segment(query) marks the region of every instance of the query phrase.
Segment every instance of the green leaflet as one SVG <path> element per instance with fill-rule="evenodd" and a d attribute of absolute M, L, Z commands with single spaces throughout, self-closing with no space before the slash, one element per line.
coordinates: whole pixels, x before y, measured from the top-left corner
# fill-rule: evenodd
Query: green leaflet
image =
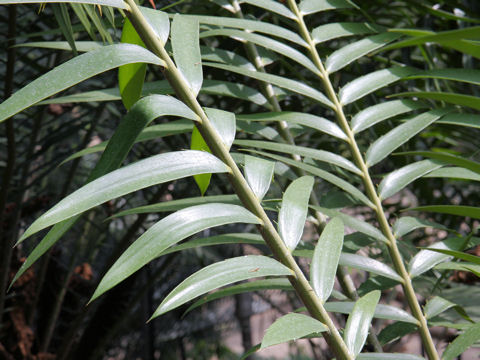
<path fill-rule="evenodd" d="M 274 162 L 266 160 L 256 157 L 245 155 L 245 165 L 244 170 L 245 178 L 250 187 L 259 200 L 261 201 L 267 192 L 270 186 L 273 176 L 275 164 Z"/>
<path fill-rule="evenodd" d="M 425 105 L 411 100 L 393 100 L 395 101 L 390 101 L 371 106 L 361 111 L 354 116 L 351 122 L 352 130 L 356 133 L 360 132 L 382 121 L 390 118 L 399 115 L 418 109 L 425 108 Z"/>
<path fill-rule="evenodd" d="M 339 98 L 341 103 L 346 105 L 355 101 L 377 90 L 393 83 L 413 73 L 418 72 L 416 69 L 405 67 L 393 67 L 395 68 L 382 69 L 360 77 L 350 82 L 340 89 L 339 94 Z"/>
<path fill-rule="evenodd" d="M 192 235 L 203 230 L 213 227 L 237 222 L 258 224 L 262 223 L 259 219 L 241 206 L 235 205 L 213 203 L 194 206 L 180 210 L 164 218 L 151 227 L 138 238 L 120 257 L 112 266 L 101 280 L 90 301 L 92 301 L 122 281 L 148 263 L 159 256 L 167 248 Z"/>
<path fill-rule="evenodd" d="M 237 119 L 241 120 L 256 121 L 285 121 L 291 124 L 296 124 L 312 128 L 343 140 L 347 140 L 347 137 L 337 124 L 324 118 L 306 113 L 283 111 L 281 112 L 266 112 L 254 114 L 243 115 L 241 114 L 237 115 Z"/>
<path fill-rule="evenodd" d="M 331 218 L 338 217 L 342 220 L 344 224 L 358 231 L 375 239 L 386 243 L 388 241 L 386 237 L 375 227 L 366 222 L 338 211 L 332 209 L 328 209 L 324 207 L 312 206 L 310 207 L 326 215 Z"/>
<path fill-rule="evenodd" d="M 277 319 L 266 331 L 261 344 L 261 349 L 271 346 L 294 340 L 296 340 L 309 335 L 327 331 L 329 330 L 323 323 L 309 316 L 296 313 L 290 313 Z"/>
<path fill-rule="evenodd" d="M 400 37 L 400 35 L 391 33 L 383 33 L 381 34 L 372 36 L 347 45 L 331 54 L 327 59 L 325 63 L 326 70 L 330 73 L 336 72 L 359 58 L 364 56 L 371 52 L 384 46 L 388 43 Z"/>
<path fill-rule="evenodd" d="M 380 275 L 399 282 L 402 283 L 403 281 L 401 277 L 392 269 L 387 265 L 377 260 L 367 257 L 359 255 L 346 253 L 341 253 L 339 261 L 340 265 L 347 266 L 366 271 L 370 273 Z"/>
<path fill-rule="evenodd" d="M 437 123 L 442 124 L 447 124 L 463 126 L 471 127 L 476 128 L 480 128 L 480 115 L 461 113 L 450 113 L 441 118 Z"/>
<path fill-rule="evenodd" d="M 356 302 L 351 314 L 348 318 L 344 333 L 344 340 L 351 354 L 355 357 L 360 353 L 365 343 L 368 333 L 370 324 L 378 302 L 380 298 L 380 291 L 376 290 L 363 296 Z"/>
<path fill-rule="evenodd" d="M 425 248 L 423 249 L 425 249 L 447 255 L 455 257 L 455 258 L 463 260 L 468 261 L 477 265 L 480 265 L 480 257 L 470 254 L 459 251 L 445 249 Z"/>
<path fill-rule="evenodd" d="M 204 108 L 205 111 L 212 125 L 220 136 L 227 150 L 229 150 L 235 137 L 236 128 L 235 127 L 235 115 L 229 112 L 212 108 Z M 210 149 L 201 135 L 196 126 L 193 130 L 191 140 L 191 150 L 197 150 L 211 152 Z M 194 178 L 203 196 L 210 184 L 211 174 L 207 174 L 195 175 Z"/>
<path fill-rule="evenodd" d="M 331 23 L 319 26 L 312 30 L 312 38 L 315 44 L 317 44 L 342 37 L 357 35 L 376 33 L 381 31 L 384 29 L 378 25 L 367 23 L 342 22 L 338 23 Z"/>
<path fill-rule="evenodd" d="M 30 83 L 15 93 L 0 105 L 0 122 L 14 115 L 46 98 L 70 87 L 84 80 L 106 71 L 126 64 L 142 62 L 146 63 L 150 63 L 162 66 L 164 62 L 147 50 L 136 45 L 126 44 L 117 44 L 103 47 L 97 50 L 80 55 L 53 69 Z"/>
<path fill-rule="evenodd" d="M 355 358 L 358 360 L 425 360 L 425 358 L 420 356 L 411 354 L 393 353 L 361 353 Z"/>
<path fill-rule="evenodd" d="M 109 200 L 149 186 L 201 173 L 229 172 L 229 168 L 214 156 L 204 152 L 192 151 L 179 151 L 157 155 L 137 162 L 114 171 L 87 184 L 59 202 L 52 208 L 35 221 L 19 239 L 18 243 L 37 232 L 47 227 L 81 213 Z"/>
<path fill-rule="evenodd" d="M 146 72 L 146 64 L 142 63 L 135 63 L 121 66 L 118 70 L 119 89 L 123 104 L 128 111 L 134 103 L 139 99 L 141 95 Z M 122 31 L 121 42 L 138 45 L 144 47 L 145 45 L 136 31 L 128 18 L 125 18 L 125 20 Z"/>
<path fill-rule="evenodd" d="M 433 110 L 414 117 L 406 122 L 399 125 L 378 139 L 372 144 L 370 146 L 366 154 L 366 160 L 367 166 L 373 166 L 382 160 L 398 147 L 405 143 L 417 134 L 441 117 L 445 112 L 441 110 Z"/>
<path fill-rule="evenodd" d="M 432 212 L 447 214 L 460 216 L 469 217 L 476 219 L 480 219 L 480 207 L 467 206 L 455 205 L 432 205 L 428 206 L 424 206 L 412 208 L 408 210 Z"/>
<path fill-rule="evenodd" d="M 442 167 L 442 163 L 437 161 L 427 160 L 416 162 L 405 166 L 390 173 L 383 179 L 378 188 L 378 193 L 381 199 L 385 199 L 395 194 L 404 188 L 409 184 L 421 177 L 438 168 Z"/>
<path fill-rule="evenodd" d="M 192 120 L 196 119 L 195 114 L 187 107 L 182 103 L 174 98 L 165 96 L 153 95 L 144 98 L 137 102 L 122 120 L 107 145 L 103 154 L 87 180 L 87 183 L 96 179 L 118 168 L 126 157 L 139 133 L 152 121 L 159 116 L 168 114 L 191 118 Z M 81 215 L 80 214 L 69 219 L 63 221 L 55 225 L 35 248 L 21 267 L 13 279 L 12 284 L 42 255 L 62 237 L 75 223 Z M 24 233 L 22 239 L 26 236 Z"/>
<path fill-rule="evenodd" d="M 419 229 L 417 228 L 431 227 L 444 230 L 448 229 L 442 225 L 424 219 L 406 216 L 398 219 L 394 224 L 392 228 L 395 236 L 399 238 L 409 233 L 414 230 Z"/>
<path fill-rule="evenodd" d="M 283 197 L 278 219 L 278 225 L 279 233 L 285 244 L 292 252 L 300 240 L 302 235 L 308 210 L 308 204 L 310 196 L 314 183 L 314 178 L 310 176 L 304 176 L 293 181 L 286 190 Z"/>
<path fill-rule="evenodd" d="M 303 15 L 308 15 L 323 11 L 345 8 L 358 8 L 355 4 L 348 0 L 302 0 L 299 5 L 299 9 Z"/>
<path fill-rule="evenodd" d="M 407 76 L 407 79 L 428 78 L 440 79 L 456 81 L 469 83 L 473 84 L 480 85 L 480 72 L 479 70 L 463 68 L 458 68 L 454 69 L 434 69 L 426 70 L 422 71 L 417 74 Z"/>
<path fill-rule="evenodd" d="M 390 305 L 378 304 L 375 309 L 374 316 L 376 318 L 391 320 L 413 324 L 418 324 L 418 321 L 410 314 L 404 310 Z M 355 305 L 355 302 L 349 301 L 343 301 L 341 302 L 328 302 L 324 304 L 326 310 L 330 312 L 334 312 L 346 314 L 351 314 Z"/>
<path fill-rule="evenodd" d="M 242 146 L 253 147 L 285 153 L 292 154 L 296 154 L 338 166 L 356 174 L 361 176 L 361 171 L 350 161 L 341 156 L 331 152 L 293 145 L 277 143 L 278 142 L 271 142 L 252 140 L 237 140 L 234 144 Z"/>
<path fill-rule="evenodd" d="M 193 304 L 186 310 L 185 314 L 200 306 L 217 299 L 242 293 L 265 290 L 277 289 L 287 291 L 293 291 L 293 288 L 290 283 L 288 279 L 282 278 L 275 278 L 271 279 L 268 279 L 251 281 L 244 283 L 239 284 L 224 288 L 207 295 L 198 300 Z"/>
<path fill-rule="evenodd" d="M 75 3 L 92 4 L 99 5 L 110 6 L 118 8 L 125 9 L 126 7 L 123 0 L 2 0 L 0 4 L 1 5 L 21 3 L 21 4 L 34 3 Z"/>
<path fill-rule="evenodd" d="M 256 256 L 252 255 L 233 258 L 210 265 L 200 270 L 186 279 L 173 290 L 162 302 L 153 315 L 152 319 L 180 306 L 196 297 L 206 293 L 217 288 L 236 282 L 262 276 L 293 276 L 293 272 L 288 268 L 275 260 L 264 256 Z"/>
<path fill-rule="evenodd" d="M 210 203 L 214 202 L 219 203 L 235 204 L 240 205 L 241 203 L 237 195 L 215 195 L 211 196 L 206 196 L 186 198 L 186 199 L 173 200 L 166 202 L 165 201 L 155 204 L 147 205 L 134 208 L 122 211 L 114 215 L 109 219 L 111 219 L 134 214 L 149 213 L 155 213 L 175 211 L 191 206 Z"/>
<path fill-rule="evenodd" d="M 424 307 L 424 312 L 426 319 L 430 319 L 443 312 L 451 308 L 456 306 L 456 304 L 438 296 L 434 296 L 433 298 L 428 301 Z"/>
<path fill-rule="evenodd" d="M 327 107 L 333 108 L 334 106 L 330 100 L 322 93 L 315 89 L 301 82 L 289 79 L 281 76 L 255 71 L 249 70 L 235 66 L 205 62 L 203 65 L 233 72 L 275 85 L 311 98 L 317 101 Z"/>
<path fill-rule="evenodd" d="M 337 176 L 333 175 L 328 172 L 311 165 L 296 161 L 292 159 L 264 152 L 251 150 L 251 152 L 256 153 L 261 155 L 304 170 L 308 173 L 319 177 L 330 183 L 335 186 L 343 190 L 359 201 L 368 206 L 373 208 L 374 206 L 368 198 L 357 188 L 346 181 Z"/>
<path fill-rule="evenodd" d="M 322 232 L 315 248 L 310 269 L 311 284 L 315 292 L 322 302 L 324 302 L 329 298 L 335 282 L 336 272 L 343 244 L 344 230 L 344 225 L 340 218 L 333 218 L 326 226 Z"/>
<path fill-rule="evenodd" d="M 452 155 L 448 153 L 444 152 L 439 152 L 417 151 L 412 152 L 406 152 L 400 154 L 411 155 L 418 155 L 430 158 L 439 160 L 446 163 L 466 168 L 479 174 L 480 174 L 480 163 L 463 157 Z"/>
<path fill-rule="evenodd" d="M 192 18 L 177 14 L 173 17 L 171 32 L 171 42 L 173 51 L 173 55 L 176 65 L 189 84 L 194 96 L 197 96 L 202 86 L 203 78 L 202 62 L 201 58 L 199 40 L 199 26 L 198 21 Z"/>
<path fill-rule="evenodd" d="M 260 7 L 269 11 L 291 19 L 295 19 L 296 18 L 294 14 L 285 6 L 278 2 L 273 0 L 242 0 L 242 3 L 247 3 L 255 6 Z"/>
<path fill-rule="evenodd" d="M 183 15 L 198 20 L 200 24 L 205 24 L 224 27 L 238 28 L 267 34 L 287 40 L 308 48 L 308 44 L 297 34 L 283 27 L 256 20 L 238 19 L 225 17 L 215 16 Z"/>
<path fill-rule="evenodd" d="M 427 99 L 439 101 L 443 101 L 450 104 L 458 105 L 471 108 L 476 110 L 480 110 L 480 104 L 476 96 L 460 94 L 455 93 L 439 92 L 425 92 L 419 91 L 417 92 L 407 92 L 395 94 L 394 96 L 405 96 L 414 97 L 422 99 Z"/>
<path fill-rule="evenodd" d="M 451 256 L 428 250 L 433 249 L 458 250 L 461 248 L 463 240 L 458 238 L 449 238 L 449 239 L 436 243 L 424 249 L 419 251 L 411 260 L 408 266 L 408 270 L 412 278 L 421 274 L 429 270 L 441 262 L 447 260 Z"/>
<path fill-rule="evenodd" d="M 52 6 L 54 15 L 59 25 L 61 30 L 67 41 L 75 57 L 78 55 L 75 43 L 73 31 L 72 26 L 68 12 L 68 8 L 67 8 L 66 4 L 60 3 L 62 4 L 54 5 Z"/>
<path fill-rule="evenodd" d="M 452 343 L 448 345 L 443 354 L 442 359 L 445 360 L 453 360 L 480 339 L 480 321 L 470 327 L 463 333 L 456 338 Z"/>
<path fill-rule="evenodd" d="M 320 76 L 320 72 L 310 59 L 297 50 L 279 41 L 260 35 L 243 31 L 231 29 L 214 29 L 216 30 L 205 31 L 200 34 L 201 38 L 213 36 L 227 36 L 237 40 L 237 39 L 247 41 L 254 44 L 259 45 L 267 49 L 278 53 L 298 63 L 315 74 Z"/>

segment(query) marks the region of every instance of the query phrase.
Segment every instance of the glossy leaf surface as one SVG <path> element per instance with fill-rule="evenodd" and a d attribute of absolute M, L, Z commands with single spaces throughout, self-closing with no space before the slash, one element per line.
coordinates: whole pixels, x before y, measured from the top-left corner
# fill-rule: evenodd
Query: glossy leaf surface
<path fill-rule="evenodd" d="M 199 25 L 197 20 L 177 14 L 173 17 L 171 32 L 171 41 L 173 52 L 173 57 L 178 68 L 189 84 L 194 96 L 198 94 L 202 85 L 203 79 L 202 61 L 201 58 L 199 40 Z"/>
<path fill-rule="evenodd" d="M 70 87 L 84 80 L 106 71 L 116 68 L 123 65 L 134 63 L 150 63 L 162 66 L 164 62 L 152 53 L 145 49 L 136 45 L 128 44 L 113 45 L 105 46 L 97 50 L 80 55 L 58 66 L 52 70 L 33 81 L 15 93 L 0 105 L 0 122 L 33 105 L 46 98 Z"/>
<path fill-rule="evenodd" d="M 219 160 L 206 152 L 194 151 L 179 151 L 153 156 L 148 158 L 114 171 L 87 184 L 62 200 L 34 222 L 20 238 L 19 242 L 39 231 L 49 226 L 79 214 L 109 200 L 149 186 L 201 173 L 229 172 L 229 168 Z"/>
<path fill-rule="evenodd" d="M 305 336 L 316 333 L 320 333 L 329 330 L 326 326 L 319 321 L 309 316 L 296 313 L 290 313 L 277 319 L 266 331 L 262 341 L 261 348 L 265 348 L 270 346 L 279 344 L 290 341 L 296 340 Z"/>
<path fill-rule="evenodd" d="M 344 333 L 344 340 L 350 352 L 355 357 L 359 354 L 363 347 L 367 338 L 370 324 L 375 311 L 375 309 L 380 298 L 380 291 L 376 290 L 363 296 L 356 302 L 351 314 L 348 318 Z"/>
<path fill-rule="evenodd" d="M 276 163 L 256 157 L 245 155 L 245 167 L 244 169 L 245 177 L 250 187 L 259 200 L 262 200 L 269 188 L 272 180 L 275 164 Z"/>
<path fill-rule="evenodd" d="M 292 251 L 294 250 L 301 238 L 303 231 L 308 210 L 308 204 L 310 196 L 314 183 L 313 177 L 309 176 L 304 176 L 293 181 L 286 190 L 283 197 L 278 220 L 278 226 L 279 232 L 286 246 Z"/>
<path fill-rule="evenodd" d="M 236 282 L 262 276 L 284 276 L 293 275 L 292 271 L 280 263 L 273 259 L 263 256 L 251 255 L 233 258 L 210 265 L 200 270 L 189 277 L 176 287 L 162 302 L 155 312 L 152 318 L 159 316 L 197 297 L 217 288 Z"/>
<path fill-rule="evenodd" d="M 322 232 L 315 248 L 310 269 L 311 284 L 315 292 L 322 302 L 324 302 L 329 298 L 335 282 L 336 272 L 343 244 L 344 230 L 344 225 L 340 218 L 333 218 L 326 226 Z"/>
<path fill-rule="evenodd" d="M 213 203 L 215 204 L 209 204 L 199 205 L 180 210 L 164 218 L 151 227 L 138 238 L 120 257 L 113 265 L 102 279 L 90 301 L 92 301 L 122 281 L 148 263 L 159 256 L 164 250 L 189 236 L 206 229 L 217 226 L 233 223 L 248 223 L 259 224 L 260 220 L 241 206 L 235 205 Z"/>

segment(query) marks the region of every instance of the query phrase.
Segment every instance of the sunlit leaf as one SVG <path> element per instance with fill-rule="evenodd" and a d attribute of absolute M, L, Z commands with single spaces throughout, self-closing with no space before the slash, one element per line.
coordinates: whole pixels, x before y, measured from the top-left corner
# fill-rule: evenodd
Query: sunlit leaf
<path fill-rule="evenodd" d="M 310 269 L 310 275 L 312 287 L 322 302 L 324 302 L 329 298 L 335 282 L 336 272 L 343 244 L 344 230 L 344 225 L 340 218 L 333 218 L 326 226 L 322 232 L 315 248 Z"/>
<path fill-rule="evenodd" d="M 264 256 L 249 255 L 230 259 L 210 265 L 200 270 L 189 277 L 180 284 L 165 298 L 152 316 L 154 318 L 182 305 L 187 302 L 214 289 L 236 282 L 262 276 L 292 276 L 294 272 L 275 260 Z"/>
<path fill-rule="evenodd" d="M 262 200 L 269 188 L 272 180 L 275 164 L 274 162 L 273 162 L 256 157 L 245 155 L 245 167 L 244 169 L 245 177 L 250 187 L 259 200 Z"/>
<path fill-rule="evenodd" d="M 0 105 L 0 122 L 33 105 L 46 98 L 70 87 L 84 80 L 111 69 L 124 65 L 132 63 L 150 63 L 158 65 L 163 65 L 163 61 L 152 53 L 145 49 L 136 45 L 126 44 L 118 44 L 103 47 L 97 50 L 80 55 L 53 69 L 30 83 L 15 93 Z"/>
<path fill-rule="evenodd" d="M 381 199 L 385 199 L 393 195 L 404 188 L 409 184 L 432 171 L 441 167 L 442 163 L 430 160 L 425 160 L 416 162 L 395 170 L 389 174 L 383 179 L 378 188 L 378 193 Z"/>
<path fill-rule="evenodd" d="M 377 260 L 367 257 L 359 255 L 346 253 L 341 253 L 339 263 L 343 266 L 347 266 L 363 270 L 368 272 L 386 277 L 399 282 L 403 281 L 401 277 L 392 269 L 387 265 Z"/>
<path fill-rule="evenodd" d="M 299 5 L 299 9 L 303 15 L 308 15 L 323 11 L 345 8 L 352 8 L 357 7 L 351 1 L 347 0 L 302 0 Z"/>
<path fill-rule="evenodd" d="M 203 230 L 213 227 L 237 222 L 258 224 L 262 221 L 242 207 L 237 205 L 221 204 L 215 203 L 209 204 L 199 205 L 180 210 L 164 218 L 151 227 L 138 238 L 120 257 L 112 266 L 101 280 L 90 301 L 92 301 L 125 279 L 158 256 L 169 247 L 190 236 Z"/>
<path fill-rule="evenodd" d="M 301 238 L 303 231 L 308 210 L 308 204 L 310 196 L 314 183 L 313 177 L 309 176 L 304 176 L 297 179 L 290 184 L 283 195 L 281 208 L 279 214 L 278 226 L 279 232 L 286 246 L 292 251 L 294 250 Z"/>
<path fill-rule="evenodd" d="M 394 128 L 384 135 L 371 144 L 366 154 L 366 162 L 368 166 L 373 166 L 382 160 L 398 147 L 405 143 L 428 126 L 441 117 L 445 113 L 441 110 L 434 110 L 419 115 Z"/>
<path fill-rule="evenodd" d="M 376 33 L 382 30 L 381 27 L 374 24 L 365 23 L 345 22 L 338 23 L 331 23 L 319 26 L 312 30 L 312 38 L 316 45 L 317 44 L 342 37 L 357 35 Z"/>
<path fill-rule="evenodd" d="M 171 41 L 173 52 L 173 56 L 177 67 L 180 71 L 187 81 L 194 96 L 196 96 L 200 90 L 203 80 L 203 74 L 199 40 L 199 25 L 197 20 L 177 14 L 173 17 L 171 32 Z"/>
<path fill-rule="evenodd" d="M 370 324 L 376 307 L 380 297 L 380 291 L 375 290 L 365 295 L 358 300 L 356 302 L 351 314 L 348 318 L 344 333 L 344 340 L 351 354 L 355 357 L 359 354 L 363 347 L 367 338 Z"/>

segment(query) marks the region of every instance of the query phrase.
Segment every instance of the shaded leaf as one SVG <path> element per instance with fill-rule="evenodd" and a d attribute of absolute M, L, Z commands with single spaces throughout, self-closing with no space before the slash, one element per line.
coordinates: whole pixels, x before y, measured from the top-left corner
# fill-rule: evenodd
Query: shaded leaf
<path fill-rule="evenodd" d="M 470 254 L 459 251 L 452 250 L 446 249 L 426 248 L 422 248 L 428 250 L 451 256 L 455 258 L 471 262 L 477 265 L 480 265 L 480 257 Z"/>
<path fill-rule="evenodd" d="M 385 345 L 404 337 L 406 335 L 414 332 L 418 330 L 418 326 L 414 324 L 410 323 L 402 322 L 396 322 L 387 326 L 378 334 L 378 339 L 382 345 Z"/>
<path fill-rule="evenodd" d="M 449 178 L 455 180 L 463 180 L 480 181 L 480 174 L 470 170 L 464 168 L 458 167 L 445 167 L 433 171 L 423 176 L 429 178 L 438 177 L 445 178 Z"/>
<path fill-rule="evenodd" d="M 400 153 L 406 155 L 418 155 L 434 159 L 436 159 L 449 164 L 460 166 L 480 174 L 480 163 L 463 157 L 457 156 L 444 152 L 439 152 L 417 151 L 408 152 Z"/>
<path fill-rule="evenodd" d="M 438 296 L 434 297 L 428 301 L 424 307 L 424 312 L 426 319 L 430 319 L 443 312 L 451 308 L 456 306 L 456 304 Z"/>
<path fill-rule="evenodd" d="M 295 19 L 296 18 L 294 14 L 286 7 L 280 3 L 276 1 L 270 0 L 242 0 L 241 3 L 246 3 L 260 7 L 269 11 L 283 16 L 291 19 Z"/>
<path fill-rule="evenodd" d="M 161 203 L 147 205 L 125 210 L 114 215 L 109 218 L 116 218 L 129 215 L 145 213 L 157 213 L 175 211 L 191 206 L 210 203 L 223 203 L 240 205 L 241 203 L 237 195 L 214 195 L 212 196 L 208 196 L 194 197 L 183 199 L 160 202 Z"/>
<path fill-rule="evenodd" d="M 309 316 L 296 313 L 290 313 L 279 318 L 267 329 L 263 338 L 261 346 L 262 349 L 271 346 L 298 339 L 311 334 L 328 331 L 328 328 L 321 322 Z"/>
<path fill-rule="evenodd" d="M 348 349 L 355 358 L 359 354 L 363 347 L 367 338 L 370 324 L 376 307 L 380 297 L 380 291 L 376 290 L 365 295 L 358 300 L 356 302 L 351 314 L 348 318 L 344 333 L 344 339 Z"/>
<path fill-rule="evenodd" d="M 324 302 L 329 298 L 335 282 L 336 272 L 343 244 L 344 230 L 344 225 L 340 218 L 333 218 L 326 226 L 322 232 L 315 248 L 310 269 L 310 275 L 312 287 L 322 302 Z"/>
<path fill-rule="evenodd" d="M 161 255 L 161 253 L 169 247 L 190 236 L 201 231 L 213 227 L 233 223 L 249 223 L 258 224 L 262 222 L 259 219 L 244 208 L 237 205 L 221 204 L 216 203 L 199 205 L 180 210 L 164 218 L 151 227 L 138 238 L 118 259 L 107 272 L 100 282 L 90 301 L 92 301 L 131 275 L 149 262 Z"/>
<path fill-rule="evenodd" d="M 244 167 L 245 178 L 250 187 L 259 200 L 262 200 L 269 188 L 272 180 L 275 164 L 274 162 L 269 161 L 256 157 L 245 155 L 245 169 Z"/>
<path fill-rule="evenodd" d="M 242 293 L 265 290 L 270 290 L 274 289 L 288 291 L 293 289 L 288 279 L 282 278 L 276 278 L 272 279 L 268 279 L 251 281 L 243 283 L 220 289 L 199 299 L 186 310 L 185 314 L 198 307 L 217 299 Z"/>
<path fill-rule="evenodd" d="M 408 209 L 408 210 L 415 211 L 433 212 L 438 213 L 454 215 L 468 217 L 476 219 L 480 219 L 480 207 L 467 206 L 453 205 L 432 205 L 428 206 L 422 206 Z"/>
<path fill-rule="evenodd" d="M 439 101 L 443 101 L 450 104 L 459 105 L 465 107 L 469 107 L 476 110 L 480 110 L 480 103 L 478 100 L 479 98 L 475 96 L 454 93 L 440 92 L 422 92 L 409 92 L 399 93 L 394 96 L 409 96 L 417 98 L 433 100 Z"/>
<path fill-rule="evenodd" d="M 146 72 L 146 64 L 140 63 L 130 64 L 121 66 L 118 71 L 119 89 L 122 99 L 123 104 L 127 110 L 139 99 L 141 95 Z M 145 45 L 128 18 L 125 18 L 122 31 L 121 42 L 124 43 L 134 44 L 145 47 Z"/>
<path fill-rule="evenodd" d="M 165 298 L 152 316 L 154 318 L 182 305 L 187 302 L 214 289 L 236 282 L 262 276 L 293 276 L 293 271 L 273 259 L 263 256 L 250 255 L 230 259 L 210 265 L 200 270 L 189 277 L 179 285 Z"/>
<path fill-rule="evenodd" d="M 449 113 L 441 118 L 437 123 L 442 124 L 447 124 L 463 126 L 478 128 L 480 128 L 480 115 L 461 113 Z"/>
<path fill-rule="evenodd" d="M 362 353 L 357 356 L 356 360 L 424 360 L 425 358 L 420 356 L 411 354 L 393 353 Z"/>
<path fill-rule="evenodd" d="M 294 250 L 301 238 L 303 231 L 308 210 L 308 204 L 310 196 L 314 183 L 314 179 L 310 176 L 304 176 L 297 179 L 290 184 L 284 193 L 278 219 L 278 225 L 279 233 L 287 247 L 292 251 Z"/>
<path fill-rule="evenodd" d="M 126 6 L 123 0 L 2 0 L 1 5 L 11 4 L 15 4 L 19 3 L 23 4 L 32 3 L 75 3 L 92 4 L 99 5 L 110 6 L 123 9 L 126 9 Z"/>
<path fill-rule="evenodd" d="M 475 324 L 470 327 L 462 334 L 457 337 L 453 342 L 448 345 L 443 354 L 442 357 L 443 360 L 453 360 L 480 339 L 480 322 Z"/>
<path fill-rule="evenodd" d="M 143 62 L 159 65 L 163 65 L 163 61 L 152 53 L 145 49 L 136 45 L 128 44 L 119 44 L 106 46 L 99 49 L 76 57 L 58 66 L 30 83 L 15 93 L 0 105 L 0 122 L 48 97 L 68 88 L 84 80 L 106 71 L 126 64 Z"/>
<path fill-rule="evenodd" d="M 211 153 L 211 151 L 199 131 L 197 127 L 194 127 L 192 132 L 190 149 L 193 150 L 206 152 Z M 204 195 L 209 186 L 212 174 L 209 173 L 194 175 L 194 179 L 199 189 L 202 196 Z"/>
<path fill-rule="evenodd" d="M 428 126 L 441 117 L 445 112 L 441 110 L 434 110 L 416 116 L 391 130 L 371 144 L 366 154 L 366 160 L 367 166 L 373 166 L 382 160 L 397 148 L 405 143 Z"/>

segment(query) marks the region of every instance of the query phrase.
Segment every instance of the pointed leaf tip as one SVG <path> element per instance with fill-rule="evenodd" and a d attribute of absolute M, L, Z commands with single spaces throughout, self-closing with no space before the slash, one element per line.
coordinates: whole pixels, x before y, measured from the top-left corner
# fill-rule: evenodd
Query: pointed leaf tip
<path fill-rule="evenodd" d="M 282 200 L 282 204 L 279 214 L 278 226 L 281 237 L 288 248 L 292 251 L 294 250 L 301 238 L 303 231 L 308 210 L 308 204 L 310 196 L 314 183 L 314 178 L 311 176 L 304 176 L 293 181 L 286 190 Z"/>

